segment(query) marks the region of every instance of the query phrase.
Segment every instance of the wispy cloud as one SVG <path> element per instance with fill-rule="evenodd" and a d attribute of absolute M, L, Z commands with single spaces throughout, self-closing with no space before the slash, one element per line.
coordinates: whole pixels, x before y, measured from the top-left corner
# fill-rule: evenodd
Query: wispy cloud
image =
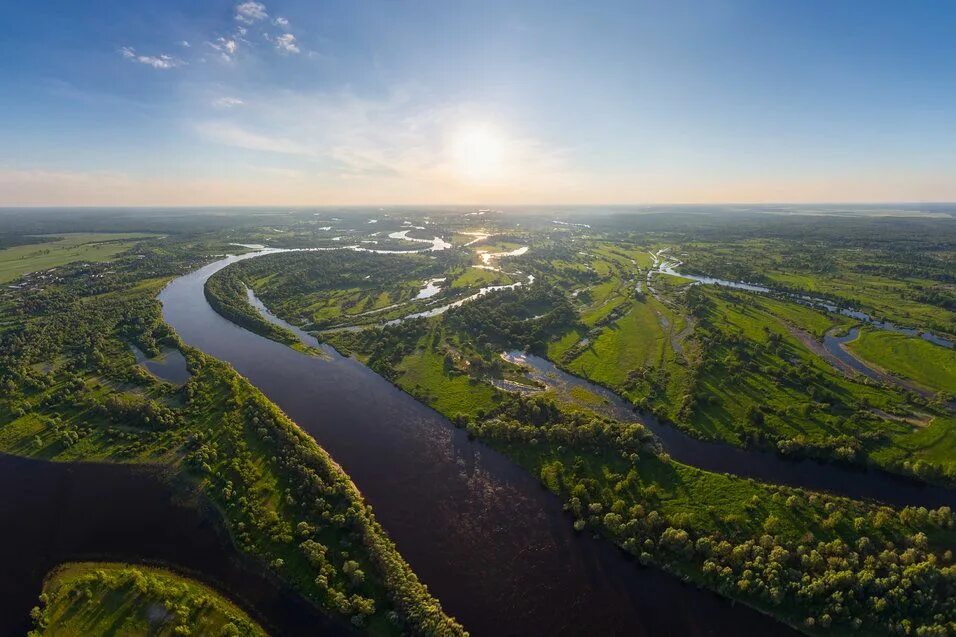
<path fill-rule="evenodd" d="M 289 20 L 283 17 L 279 16 L 274 19 L 273 24 L 280 27 L 286 28 L 290 25 Z"/>
<path fill-rule="evenodd" d="M 239 98 L 226 96 L 215 99 L 212 105 L 218 108 L 227 109 L 245 104 L 243 100 Z"/>
<path fill-rule="evenodd" d="M 300 50 L 296 43 L 296 39 L 294 35 L 290 33 L 285 33 L 275 37 L 275 43 L 277 48 L 280 52 L 296 54 L 300 52 Z"/>
<path fill-rule="evenodd" d="M 209 141 L 235 147 L 251 150 L 282 154 L 304 156 L 316 156 L 316 151 L 307 144 L 288 138 L 257 132 L 231 122 L 221 121 L 201 122 L 197 127 L 200 136 Z"/>
<path fill-rule="evenodd" d="M 225 61 L 232 61 L 238 49 L 238 45 L 236 40 L 232 38 L 228 38 L 220 36 L 213 41 L 207 42 L 207 45 L 216 50 Z"/>
<path fill-rule="evenodd" d="M 235 17 L 236 20 L 246 24 L 253 24 L 268 18 L 268 14 L 265 5 L 261 3 L 253 1 L 248 1 L 237 5 Z"/>
<path fill-rule="evenodd" d="M 186 62 L 178 58 L 165 54 L 154 56 L 137 54 L 133 47 L 125 46 L 119 49 L 119 53 L 125 58 L 131 61 L 149 66 L 156 69 L 167 70 L 186 65 Z"/>

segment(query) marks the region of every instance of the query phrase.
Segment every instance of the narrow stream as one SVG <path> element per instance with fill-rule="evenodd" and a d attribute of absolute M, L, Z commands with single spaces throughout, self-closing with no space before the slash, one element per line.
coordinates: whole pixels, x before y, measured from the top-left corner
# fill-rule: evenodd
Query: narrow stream
<path fill-rule="evenodd" d="M 837 336 L 828 332 L 825 334 L 823 344 L 827 351 L 842 362 L 861 374 L 873 380 L 881 382 L 885 380 L 885 375 L 870 367 L 847 350 L 842 345 L 856 339 L 859 333 L 859 327 L 853 327 L 844 336 Z"/>
<path fill-rule="evenodd" d="M 356 361 L 333 354 L 327 359 L 307 355 L 244 330 L 216 314 L 204 299 L 203 286 L 209 275 L 235 261 L 256 255 L 226 258 L 173 281 L 160 295 L 164 317 L 185 342 L 232 364 L 330 452 L 357 484 L 406 559 L 447 610 L 477 636 L 593 635 L 674 636 L 797 634 L 793 630 L 743 605 L 734 605 L 715 594 L 685 584 L 659 570 L 642 568 L 605 540 L 575 534 L 558 498 L 543 488 L 536 479 L 502 455 L 453 427 L 447 420 Z"/>

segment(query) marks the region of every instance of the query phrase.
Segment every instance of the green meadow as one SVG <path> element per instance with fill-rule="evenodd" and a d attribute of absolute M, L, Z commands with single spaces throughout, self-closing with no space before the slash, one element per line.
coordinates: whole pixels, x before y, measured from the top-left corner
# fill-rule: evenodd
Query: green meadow
<path fill-rule="evenodd" d="M 853 353 L 882 369 L 902 378 L 910 379 L 927 388 L 952 394 L 956 393 L 956 350 L 933 344 L 921 338 L 891 332 L 862 329 L 857 338 L 846 344 Z"/>

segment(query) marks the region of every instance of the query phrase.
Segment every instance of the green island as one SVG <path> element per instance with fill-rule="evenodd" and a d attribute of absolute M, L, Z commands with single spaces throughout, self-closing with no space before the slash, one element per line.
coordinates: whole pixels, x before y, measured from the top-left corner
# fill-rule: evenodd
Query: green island
<path fill-rule="evenodd" d="M 35 627 L 28 637 L 76 637 L 113 634 L 134 637 L 186 635 L 204 635 L 212 637 L 266 637 L 267 633 L 243 611 L 216 591 L 201 583 L 161 568 L 115 563 L 68 563 L 48 574 L 40 599 L 41 604 L 32 611 Z"/>

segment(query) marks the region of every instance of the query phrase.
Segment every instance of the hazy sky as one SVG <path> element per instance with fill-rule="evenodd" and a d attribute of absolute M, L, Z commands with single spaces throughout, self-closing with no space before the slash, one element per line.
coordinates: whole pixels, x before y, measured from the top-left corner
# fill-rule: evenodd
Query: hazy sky
<path fill-rule="evenodd" d="M 94 205 L 424 203 L 588 203 L 818 201 L 956 201 L 956 2 L 766 1 L 542 1 L 290 0 L 240 3 L 211 0 L 0 0 L 0 205 Z"/>

